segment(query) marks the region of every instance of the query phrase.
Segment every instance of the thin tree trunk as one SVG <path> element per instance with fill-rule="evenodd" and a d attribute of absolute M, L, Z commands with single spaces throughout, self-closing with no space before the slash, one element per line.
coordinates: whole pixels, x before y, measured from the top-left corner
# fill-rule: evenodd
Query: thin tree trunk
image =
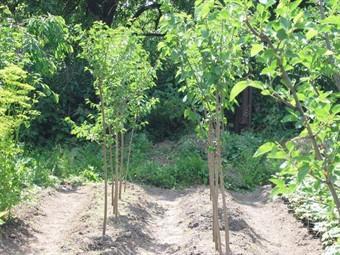
<path fill-rule="evenodd" d="M 226 200 L 225 190 L 224 183 L 224 177 L 222 169 L 221 168 L 220 175 L 220 187 L 222 195 L 223 216 L 223 217 L 225 228 L 225 243 L 226 255 L 230 255 L 231 253 L 230 247 L 229 242 L 230 244 L 229 227 L 229 223 L 227 211 Z"/>
<path fill-rule="evenodd" d="M 211 170 L 213 169 L 212 166 L 212 159 L 213 161 L 212 155 L 211 148 L 213 144 L 212 139 L 212 130 L 211 123 L 209 123 L 208 132 L 208 141 L 207 146 L 208 164 L 208 171 L 210 192 L 210 201 L 212 201 L 213 197 L 213 175 Z"/>
<path fill-rule="evenodd" d="M 218 183 L 219 183 L 218 177 L 217 160 L 216 156 L 216 152 L 215 150 L 214 157 L 214 181 L 214 192 L 215 198 L 214 196 L 215 215 L 215 227 L 216 239 L 215 246 L 216 250 L 218 250 L 220 255 L 222 255 L 221 238 L 219 222 L 219 215 L 218 210 L 219 208 L 218 203 L 219 195 L 219 191 L 218 187 L 219 187 Z"/>
<path fill-rule="evenodd" d="M 115 203 L 114 210 L 115 216 L 117 219 L 118 215 L 118 201 L 119 181 L 118 176 L 119 178 L 119 136 L 117 132 L 115 136 L 116 138 L 116 143 L 115 150 L 116 148 L 115 155 L 115 191 Z"/>
<path fill-rule="evenodd" d="M 114 174 L 113 157 L 113 141 L 112 143 L 111 141 L 109 150 L 110 158 L 110 168 L 112 176 L 111 180 L 112 184 L 111 187 L 112 185 L 111 196 L 111 204 L 113 207 L 113 212 L 114 210 L 114 204 L 115 206 L 114 201 Z M 111 138 L 112 139 L 113 139 L 111 126 L 109 129 L 109 134 Z"/>
<path fill-rule="evenodd" d="M 219 94 L 216 98 L 217 108 L 217 117 L 218 115 L 216 126 L 216 154 L 217 166 L 216 166 L 219 177 L 220 189 L 222 196 L 223 215 L 225 236 L 225 255 L 229 255 L 231 253 L 229 243 L 230 240 L 229 235 L 229 225 L 227 211 L 226 200 L 224 184 L 223 170 L 222 161 L 222 136 L 224 128 L 223 127 L 223 111 L 221 98 Z"/>
<path fill-rule="evenodd" d="M 126 170 L 125 174 L 125 178 L 124 193 L 126 190 L 128 174 L 130 163 L 131 152 L 132 148 L 132 144 L 134 133 L 134 128 L 132 128 L 131 134 L 128 147 L 128 151 L 126 167 L 125 172 Z"/>
<path fill-rule="evenodd" d="M 107 193 L 107 186 L 108 186 L 107 182 L 108 178 L 107 163 L 107 156 L 106 143 L 107 145 L 106 138 L 106 129 L 105 110 L 103 92 L 102 86 L 100 82 L 99 84 L 100 96 L 101 103 L 102 123 L 103 135 L 102 152 L 103 156 L 104 178 L 104 214 L 103 229 L 103 233 L 102 231 L 103 238 L 106 234 L 107 216 L 107 208 L 108 204 Z"/>
<path fill-rule="evenodd" d="M 208 174 L 209 178 L 210 196 L 210 201 L 212 202 L 213 214 L 212 232 L 213 242 L 216 242 L 215 225 L 215 211 L 214 202 L 213 202 L 215 197 L 214 193 L 214 189 L 213 172 L 213 154 L 211 150 L 212 150 L 213 143 L 212 140 L 212 125 L 209 121 L 208 134 L 207 150 L 208 160 Z"/>
<path fill-rule="evenodd" d="M 119 191 L 119 199 L 121 199 L 122 193 L 122 185 L 124 174 L 124 134 L 125 133 L 121 132 L 121 143 L 120 147 L 121 151 L 120 156 L 121 156 L 120 161 L 120 174 Z"/>
<path fill-rule="evenodd" d="M 326 183 L 329 189 L 335 203 L 337 209 L 338 215 L 338 219 L 340 225 L 340 201 L 338 195 L 334 186 L 334 183 L 330 179 L 329 177 L 325 177 L 327 178 Z"/>
<path fill-rule="evenodd" d="M 210 120 L 208 134 L 208 142 L 210 143 L 208 149 L 208 154 L 210 161 L 210 165 L 208 161 L 209 171 L 209 178 L 211 181 L 210 185 L 211 185 L 212 202 L 213 212 L 213 240 L 215 244 L 215 249 L 222 255 L 221 241 L 218 212 L 218 182 L 216 164 L 216 131 L 214 126 L 212 122 L 212 120 Z"/>
<path fill-rule="evenodd" d="M 114 174 L 113 157 L 113 145 L 111 142 L 110 147 L 110 167 L 112 176 L 111 180 L 112 184 L 111 199 L 111 205 L 114 206 Z"/>

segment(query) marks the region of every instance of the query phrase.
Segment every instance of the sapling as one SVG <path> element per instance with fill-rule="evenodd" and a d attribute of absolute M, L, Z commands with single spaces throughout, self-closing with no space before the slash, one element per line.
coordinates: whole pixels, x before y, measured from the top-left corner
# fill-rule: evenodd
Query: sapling
<path fill-rule="evenodd" d="M 197 1 L 195 5 L 195 15 L 193 16 L 183 13 L 166 13 L 161 20 L 162 32 L 166 33 L 165 38 L 159 45 L 163 58 L 171 57 L 178 66 L 178 76 L 182 85 L 180 91 L 186 94 L 184 100 L 189 106 L 185 112 L 185 116 L 198 123 L 197 130 L 199 135 L 207 139 L 208 168 L 209 172 L 210 196 L 212 201 L 213 235 L 216 250 L 221 254 L 231 254 L 229 243 L 229 232 L 226 199 L 224 188 L 224 182 L 222 160 L 222 128 L 225 123 L 224 109 L 232 109 L 233 102 L 223 99 L 228 97 L 233 80 L 237 79 L 243 74 L 245 67 L 241 61 L 242 55 L 240 33 L 241 29 L 239 11 L 239 6 L 231 1 L 226 1 L 224 6 L 218 1 Z M 218 209 L 220 193 L 222 197 L 223 220 L 225 227 L 224 250 L 222 246 Z"/>
<path fill-rule="evenodd" d="M 107 212 L 107 180 L 108 172 L 107 161 L 109 163 L 112 174 L 112 182 L 111 203 L 113 207 L 113 213 L 117 219 L 119 214 L 118 201 L 122 195 L 122 184 L 125 176 L 124 167 L 124 135 L 126 131 L 126 126 L 131 116 L 140 117 L 150 111 L 156 100 L 148 97 L 147 91 L 156 84 L 154 82 L 155 73 L 153 68 L 149 62 L 148 55 L 143 48 L 141 41 L 132 30 L 124 28 L 113 29 L 97 21 L 89 31 L 86 38 L 81 44 L 83 51 L 81 55 L 90 63 L 88 68 L 94 76 L 97 93 L 100 99 L 100 112 L 101 119 L 97 118 L 92 127 L 88 128 L 89 124 L 84 123 L 83 133 L 94 133 L 98 132 L 98 124 L 101 123 L 102 127 L 101 135 L 95 137 L 102 141 L 105 185 L 104 212 L 104 221 L 103 234 L 105 236 Z M 115 146 L 115 151 L 113 154 L 113 143 Z M 131 104 L 136 104 L 132 108 Z M 146 106 L 146 109 L 140 109 Z"/>

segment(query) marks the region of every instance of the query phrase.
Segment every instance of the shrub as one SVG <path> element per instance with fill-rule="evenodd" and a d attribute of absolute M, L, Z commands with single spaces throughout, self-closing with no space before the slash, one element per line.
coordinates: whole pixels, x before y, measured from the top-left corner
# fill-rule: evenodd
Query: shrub
<path fill-rule="evenodd" d="M 21 191 L 26 178 L 26 173 L 27 169 L 24 161 L 20 159 L 20 149 L 10 140 L 0 140 L 0 203 L 0 212 L 6 210 L 10 210 L 13 205 L 20 201 Z"/>
<path fill-rule="evenodd" d="M 177 181 L 176 184 L 179 186 L 188 186 L 198 184 L 208 184 L 208 173 L 207 162 L 196 152 L 191 152 L 186 154 L 179 154 L 176 159 L 174 169 L 175 173 L 175 177 Z"/>
<path fill-rule="evenodd" d="M 207 162 L 205 150 L 205 144 L 194 135 L 187 136 L 183 136 L 177 143 L 168 141 L 157 145 L 153 150 L 151 144 L 145 135 L 141 135 L 136 141 L 133 147 L 135 151 L 131 166 L 129 177 L 130 180 L 157 186 L 166 188 L 183 187 L 198 184 L 208 184 L 208 177 Z M 225 174 L 226 185 L 230 188 L 235 189 L 248 189 L 267 183 L 277 167 L 273 162 L 267 159 L 255 158 L 252 156 L 265 139 L 260 136 L 247 132 L 240 134 L 226 132 L 223 137 L 224 143 L 223 157 Z"/>
<path fill-rule="evenodd" d="M 95 170 L 93 166 L 89 166 L 89 167 L 82 172 L 81 172 L 80 176 L 84 178 L 85 180 L 93 182 L 98 182 L 100 179 L 99 175 L 95 171 Z"/>
<path fill-rule="evenodd" d="M 226 132 L 223 137 L 224 141 L 224 145 L 223 156 L 226 175 L 226 183 L 231 188 L 243 188 L 247 189 L 255 187 L 257 185 L 261 185 L 267 183 L 269 179 L 275 171 L 276 168 L 273 162 L 265 159 L 255 158 L 253 156 L 258 147 L 263 143 L 263 138 L 248 132 L 238 134 Z"/>
<path fill-rule="evenodd" d="M 145 135 L 141 135 L 135 142 L 133 149 L 135 150 L 129 175 L 130 180 L 152 185 L 165 188 L 185 187 L 190 185 L 207 183 L 208 178 L 207 165 L 206 161 L 202 156 L 201 148 L 197 143 L 194 136 L 184 136 L 176 145 L 174 142 L 166 141 L 156 146 L 152 149 L 152 145 Z"/>
<path fill-rule="evenodd" d="M 71 147 L 70 145 L 58 146 L 51 148 L 41 148 L 28 151 L 26 155 L 30 160 L 30 177 L 32 183 L 42 186 L 50 186 L 56 184 L 56 176 L 60 179 L 65 179 L 71 176 L 81 176 L 90 181 L 97 181 L 102 175 L 102 170 L 100 156 L 100 150 L 96 144 L 85 144 Z"/>

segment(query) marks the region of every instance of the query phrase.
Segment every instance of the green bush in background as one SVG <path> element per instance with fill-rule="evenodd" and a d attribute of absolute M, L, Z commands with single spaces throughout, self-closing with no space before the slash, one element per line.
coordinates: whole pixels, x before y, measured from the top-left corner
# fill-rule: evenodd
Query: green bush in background
<path fill-rule="evenodd" d="M 262 184 L 268 183 L 269 178 L 277 171 L 277 167 L 274 164 L 274 162 L 262 158 L 254 158 L 253 156 L 258 147 L 264 142 L 264 138 L 249 132 L 245 132 L 240 134 L 225 132 L 223 139 L 224 148 L 223 149 L 223 157 L 225 169 L 225 179 L 229 188 L 237 188 L 249 189 Z"/>
<path fill-rule="evenodd" d="M 0 211 L 20 201 L 22 189 L 35 185 L 44 187 L 57 185 L 64 182 L 76 185 L 89 181 L 94 182 L 102 180 L 103 175 L 101 159 L 101 151 L 98 145 L 89 143 L 79 144 L 68 144 L 61 146 L 34 148 L 26 148 L 23 154 L 19 147 L 2 141 L 0 145 L 5 153 L 0 154 Z M 130 181 L 166 188 L 180 188 L 203 184 L 208 184 L 208 175 L 205 145 L 195 135 L 187 135 L 176 141 L 165 141 L 154 145 L 145 133 L 136 134 L 132 148 L 133 152 L 128 177 Z M 224 136 L 224 151 L 223 155 L 226 186 L 232 189 L 250 189 L 258 185 L 265 184 L 277 168 L 273 163 L 263 158 L 256 158 L 252 157 L 259 145 L 263 143 L 263 138 L 249 133 L 237 134 L 226 132 Z"/>
<path fill-rule="evenodd" d="M 207 183 L 208 178 L 206 161 L 202 155 L 200 147 L 195 142 L 195 137 L 187 136 L 182 137 L 178 142 L 164 141 L 162 143 L 154 145 L 149 141 L 145 134 L 140 134 L 136 139 L 133 147 L 134 153 L 132 160 L 131 168 L 129 174 L 129 180 L 165 188 L 185 187 L 197 184 Z"/>
<path fill-rule="evenodd" d="M 208 184 L 208 179 L 207 162 L 205 150 L 205 145 L 196 136 L 190 135 L 183 136 L 179 141 L 175 142 L 166 141 L 154 146 L 143 133 L 136 140 L 134 146 L 135 153 L 132 161 L 131 170 L 129 174 L 129 180 L 135 181 L 166 188 L 183 187 L 199 184 Z M 262 184 L 269 183 L 269 179 L 278 167 L 272 162 L 267 159 L 255 158 L 253 156 L 258 147 L 263 143 L 264 139 L 251 133 L 247 133 L 238 134 L 226 132 L 224 135 L 224 150 L 223 155 L 226 186 L 232 189 L 250 189 Z"/>
<path fill-rule="evenodd" d="M 56 184 L 62 180 L 66 180 L 74 176 L 82 176 L 84 181 L 98 181 L 102 174 L 100 153 L 100 149 L 97 145 L 88 143 L 90 144 L 77 145 L 73 145 L 58 146 L 46 149 L 47 148 L 42 148 L 30 150 L 29 149 L 25 156 L 29 159 L 29 175 L 32 183 L 41 186 L 50 186 Z"/>

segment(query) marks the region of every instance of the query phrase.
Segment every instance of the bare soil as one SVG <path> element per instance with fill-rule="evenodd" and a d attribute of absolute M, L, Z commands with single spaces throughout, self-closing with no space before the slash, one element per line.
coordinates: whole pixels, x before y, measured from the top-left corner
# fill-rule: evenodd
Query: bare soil
<path fill-rule="evenodd" d="M 121 201 L 119 210 L 121 214 L 116 220 L 110 211 L 106 237 L 101 237 L 103 203 L 102 198 L 103 188 L 100 184 L 82 186 L 77 189 L 67 188 L 44 191 L 40 196 L 37 202 L 22 205 L 16 209 L 16 219 L 0 228 L 0 255 L 54 255 L 65 254 L 74 255 L 81 254 L 154 255 L 214 255 L 211 230 L 211 206 L 208 188 L 201 186 L 178 191 L 130 184 Z M 231 248 L 234 255 L 318 255 L 322 253 L 321 242 L 313 237 L 304 226 L 291 215 L 282 200 L 269 200 L 269 187 L 261 187 L 252 192 L 245 193 L 227 192 L 229 217 L 231 233 Z M 221 221 L 221 232 L 224 227 Z"/>

